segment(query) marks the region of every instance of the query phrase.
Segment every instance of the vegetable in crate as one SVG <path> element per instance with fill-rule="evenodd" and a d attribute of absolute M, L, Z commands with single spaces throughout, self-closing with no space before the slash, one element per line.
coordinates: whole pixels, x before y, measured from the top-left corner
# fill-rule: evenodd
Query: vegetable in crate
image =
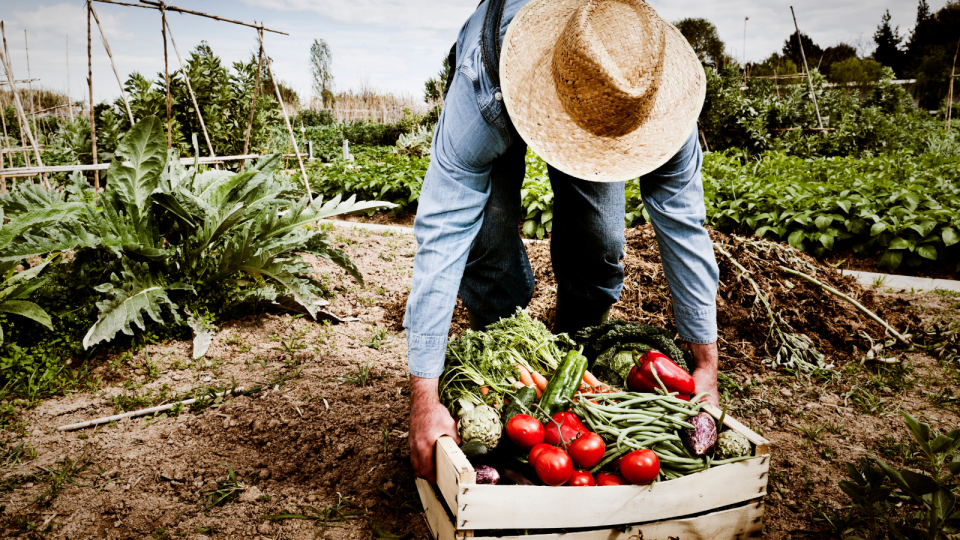
<path fill-rule="evenodd" d="M 576 414 L 569 412 L 563 412 L 553 415 L 552 420 L 546 423 L 544 442 L 551 445 L 561 445 L 565 448 L 571 442 L 583 434 L 588 433 L 590 430 L 584 425 Z"/>
<path fill-rule="evenodd" d="M 537 395 L 536 388 L 532 386 L 525 386 L 516 392 L 513 398 L 502 410 L 502 418 L 505 426 L 515 416 L 519 414 L 529 414 L 533 412 L 533 408 Z"/>
<path fill-rule="evenodd" d="M 649 484 L 658 478 L 660 470 L 660 463 L 656 454 L 651 449 L 643 449 L 633 451 L 624 456 L 620 462 L 619 467 L 620 472 L 624 479 L 634 484 L 641 485 Z"/>
<path fill-rule="evenodd" d="M 603 458 L 605 451 L 605 444 L 602 438 L 595 433 L 590 432 L 581 435 L 569 445 L 568 452 L 575 463 L 580 467 L 585 469 L 589 469 L 599 464 Z"/>
<path fill-rule="evenodd" d="M 551 416 L 567 409 L 580 386 L 587 368 L 587 358 L 575 350 L 571 350 L 567 354 L 555 372 L 546 387 L 540 401 L 540 406 L 547 415 Z"/>
<path fill-rule="evenodd" d="M 619 386 L 626 380 L 631 369 L 634 365 L 632 351 L 645 352 L 651 350 L 659 350 L 688 372 L 687 357 L 674 339 L 672 333 L 664 329 L 648 325 L 632 323 L 620 320 L 610 320 L 598 326 L 587 328 L 571 336 L 577 343 L 585 348 L 585 354 L 593 360 L 592 368 L 599 377 Z"/>
<path fill-rule="evenodd" d="M 499 415 L 495 409 L 487 405 L 482 405 L 467 409 L 461 410 L 458 428 L 461 439 L 464 444 L 474 441 L 482 442 L 489 450 L 496 448 L 502 433 L 502 427 Z"/>
<path fill-rule="evenodd" d="M 751 444 L 745 436 L 735 431 L 729 429 L 720 433 L 717 439 L 716 448 L 716 459 L 725 459 L 734 458 L 751 455 L 752 449 Z"/>
<path fill-rule="evenodd" d="M 498 483 L 500 476 L 496 469 L 487 465 L 481 465 L 476 468 L 476 484 L 484 484 L 493 485 Z"/>
<path fill-rule="evenodd" d="M 596 474 L 595 481 L 597 486 L 614 486 L 627 485 L 628 483 L 621 477 L 615 474 L 600 472 Z"/>
<path fill-rule="evenodd" d="M 568 454 L 560 448 L 551 447 L 541 451 L 536 458 L 535 469 L 538 476 L 544 483 L 553 486 L 558 486 L 562 485 L 569 480 L 573 473 L 573 466 L 572 461 Z"/>
<path fill-rule="evenodd" d="M 627 379 L 627 386 L 632 390 L 638 392 L 649 392 L 654 393 L 665 388 L 669 392 L 677 392 L 680 398 L 688 401 L 695 391 L 695 383 L 692 377 L 678 365 L 672 361 L 667 356 L 655 351 L 647 351 L 641 358 L 638 366 L 634 366 Z"/>
<path fill-rule="evenodd" d="M 684 429 L 681 433 L 681 438 L 694 455 L 700 457 L 705 455 L 713 448 L 717 441 L 717 433 L 716 424 L 712 416 L 705 412 L 701 412 L 688 421 L 693 427 L 693 429 Z"/>
<path fill-rule="evenodd" d="M 506 423 L 505 430 L 508 437 L 515 445 L 524 450 L 528 450 L 536 445 L 544 442 L 545 431 L 543 426 L 537 419 L 525 414 L 517 414 Z"/>
<path fill-rule="evenodd" d="M 595 486 L 596 484 L 594 477 L 589 472 L 583 471 L 575 471 L 564 485 L 567 486 Z"/>

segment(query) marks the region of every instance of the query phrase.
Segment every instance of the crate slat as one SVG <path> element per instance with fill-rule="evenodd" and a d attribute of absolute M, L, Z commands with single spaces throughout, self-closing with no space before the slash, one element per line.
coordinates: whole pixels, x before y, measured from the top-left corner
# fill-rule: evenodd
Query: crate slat
<path fill-rule="evenodd" d="M 655 484 L 652 489 L 641 486 L 566 487 L 502 485 L 460 485 L 455 513 L 457 529 L 572 528 L 590 526 L 608 526 L 665 519 L 695 514 L 761 497 L 766 493 L 769 456 L 764 456 L 725 465 L 670 481 Z"/>
<path fill-rule="evenodd" d="M 445 501 L 451 508 L 455 508 L 457 504 L 457 490 L 459 485 L 476 484 L 476 471 L 451 437 L 441 437 L 437 442 L 435 453 L 437 457 L 435 461 L 437 482 Z"/>
<path fill-rule="evenodd" d="M 576 532 L 496 537 L 500 540 L 573 540 L 635 540 L 639 538 L 646 540 L 669 540 L 680 538 L 687 540 L 697 540 L 742 539 L 760 536 L 764 508 L 762 499 L 754 499 L 744 506 L 690 518 L 686 518 L 635 525 L 628 532 L 607 528 Z M 418 491 L 425 510 L 425 515 L 431 535 L 435 540 L 456 540 L 474 536 L 474 531 L 457 531 L 430 484 L 421 479 L 417 479 Z"/>

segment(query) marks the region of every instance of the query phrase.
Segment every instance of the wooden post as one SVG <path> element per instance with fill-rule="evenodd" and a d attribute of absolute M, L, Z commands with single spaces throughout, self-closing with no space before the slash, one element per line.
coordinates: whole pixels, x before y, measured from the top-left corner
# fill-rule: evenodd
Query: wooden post
<path fill-rule="evenodd" d="M 0 100 L 0 123 L 2 123 L 3 132 L 4 138 L 4 143 L 3 148 L 5 149 L 11 147 L 8 135 L 7 127 L 5 121 L 5 114 L 2 113 L 5 109 L 6 105 L 4 101 Z M 13 158 L 13 154 L 9 154 L 8 161 L 9 159 L 10 167 L 14 167 Z M 3 157 L 4 156 L 0 155 L 0 164 L 2 164 Z"/>
<path fill-rule="evenodd" d="M 168 149 L 172 147 L 172 122 L 171 118 L 172 112 L 172 105 L 170 89 L 166 32 L 166 24 L 164 4 L 161 0 L 159 3 L 162 22 L 162 30 L 164 57 L 166 97 L 167 132 Z"/>
<path fill-rule="evenodd" d="M 37 98 L 32 89 L 32 78 L 29 57 L 29 49 L 27 31 L 28 30 L 24 29 L 25 44 L 26 62 L 28 73 L 28 92 L 30 96 L 29 103 L 33 110 L 32 112 L 35 113 L 40 109 L 36 101 Z"/>
<path fill-rule="evenodd" d="M 212 146 L 201 112 L 200 108 L 197 102 L 188 76 L 186 72 L 186 68 L 179 53 L 172 34 L 172 30 L 164 16 L 164 23 L 169 33 L 170 41 L 174 49 L 190 96 L 198 117 L 208 148 L 211 157 L 215 157 L 215 153 Z"/>
<path fill-rule="evenodd" d="M 283 102 L 279 88 L 279 84 L 275 76 L 272 71 L 272 63 L 266 54 L 266 66 L 275 90 L 276 96 L 282 112 L 298 162 L 308 196 L 313 201 L 311 190 L 308 179 L 288 115 Z"/>
<path fill-rule="evenodd" d="M 256 101 L 258 96 L 258 92 L 260 84 L 262 57 L 263 59 L 263 33 L 261 29 L 258 29 L 258 36 L 259 46 L 257 70 L 253 96 L 250 108 L 250 113 L 245 138 L 243 150 L 242 154 L 246 154 L 248 150 L 249 141 L 255 114 Z M 240 172 L 244 172 L 245 162 L 241 162 Z"/>
<path fill-rule="evenodd" d="M 97 25 L 107 54 L 110 60 L 112 68 L 120 88 L 120 92 L 128 114 L 132 127 L 135 123 L 123 84 L 121 79 L 119 76 L 115 63 L 112 57 L 112 53 L 106 37 L 98 18 L 97 13 L 90 2 L 90 10 Z"/>
<path fill-rule="evenodd" d="M 795 14 L 792 5 L 790 8 L 798 38 L 798 43 L 800 47 L 802 57 L 805 71 L 806 71 L 811 97 L 815 106 L 816 113 L 818 120 L 819 128 L 823 130 L 823 124 L 819 110 L 814 88 L 812 82 L 812 77 L 810 73 L 802 44 L 801 35 L 796 20 Z"/>
<path fill-rule="evenodd" d="M 18 113 L 22 118 L 23 126 L 35 153 L 40 168 L 43 167 L 42 158 L 36 141 L 23 108 L 16 88 L 14 75 L 12 71 L 12 65 L 9 60 L 9 54 L 4 54 L 0 53 L 0 60 L 2 60 L 12 91 L 14 105 Z M 6 52 L 7 48 L 5 33 L 2 26 L 0 26 L 0 32 L 3 38 L 3 48 Z M 46 184 L 45 176 L 41 174 L 41 181 Z M 46 187 L 50 188 L 48 183 Z"/>
<path fill-rule="evenodd" d="M 67 33 L 66 38 L 66 57 L 67 79 L 67 91 L 66 93 L 68 101 L 68 106 L 69 116 L 71 123 L 74 121 L 74 116 L 72 106 L 72 101 L 70 97 L 70 80 L 69 57 L 69 36 Z"/>
<path fill-rule="evenodd" d="M 95 125 L 94 105 L 92 75 L 92 29 L 91 25 L 92 11 L 92 1 L 88 0 L 88 22 L 88 72 L 89 114 L 91 134 L 92 154 L 92 164 L 97 166 L 98 162 L 97 143 Z M 99 191 L 100 187 L 99 174 L 99 170 L 94 170 L 94 183 L 95 191 Z"/>
<path fill-rule="evenodd" d="M 956 77 L 956 72 L 955 70 L 958 53 L 960 53 L 960 40 L 958 40 L 957 49 L 956 49 L 952 67 L 947 101 L 947 106 L 945 124 L 945 129 L 949 130 L 951 126 L 952 111 L 953 105 L 953 95 L 954 81 Z"/>
<path fill-rule="evenodd" d="M 20 143 L 19 147 L 23 149 L 23 155 L 26 167 L 32 167 L 29 156 L 29 152 L 27 151 L 26 138 L 20 113 L 18 111 L 16 115 L 18 129 L 19 131 Z M 10 57 L 9 50 L 6 43 L 4 22 L 0 20 L 0 32 L 2 32 L 3 42 L 3 50 L 9 60 Z M 12 95 L 16 96 L 15 80 L 10 83 L 12 90 Z M 4 70 L 7 71 L 7 64 L 5 60 L 4 65 Z M 32 179 L 28 179 L 32 182 Z"/>

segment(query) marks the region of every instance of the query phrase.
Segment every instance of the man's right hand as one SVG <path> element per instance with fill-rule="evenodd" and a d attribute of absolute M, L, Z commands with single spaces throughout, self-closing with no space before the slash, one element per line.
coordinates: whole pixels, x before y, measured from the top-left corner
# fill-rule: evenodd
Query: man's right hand
<path fill-rule="evenodd" d="M 410 425 L 408 436 L 412 462 L 416 475 L 432 483 L 436 482 L 434 461 L 435 443 L 441 436 L 450 435 L 459 445 L 460 439 L 455 422 L 446 408 L 440 403 L 438 393 L 438 378 L 427 379 L 410 375 L 411 398 Z"/>

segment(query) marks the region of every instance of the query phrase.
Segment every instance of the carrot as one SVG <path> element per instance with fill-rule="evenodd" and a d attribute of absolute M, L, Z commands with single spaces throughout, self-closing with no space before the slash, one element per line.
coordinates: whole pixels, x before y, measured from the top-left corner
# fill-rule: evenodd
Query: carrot
<path fill-rule="evenodd" d="M 534 386 L 535 382 L 531 376 L 530 371 L 520 364 L 515 364 L 520 374 L 520 379 L 524 386 Z"/>
<path fill-rule="evenodd" d="M 516 388 L 520 389 L 525 387 L 526 385 L 519 381 L 514 381 L 513 384 Z"/>
<path fill-rule="evenodd" d="M 485 386 L 480 387 L 480 391 L 483 396 L 487 396 L 488 395 L 490 391 L 489 387 Z"/>
<path fill-rule="evenodd" d="M 541 391 L 545 390 L 548 384 L 548 380 L 541 374 L 535 371 L 531 371 L 530 374 L 534 381 L 535 381 L 536 385 Z"/>
<path fill-rule="evenodd" d="M 602 382 L 595 376 L 589 371 L 585 371 L 583 378 L 584 383 L 591 387 L 600 387 L 604 386 Z"/>

